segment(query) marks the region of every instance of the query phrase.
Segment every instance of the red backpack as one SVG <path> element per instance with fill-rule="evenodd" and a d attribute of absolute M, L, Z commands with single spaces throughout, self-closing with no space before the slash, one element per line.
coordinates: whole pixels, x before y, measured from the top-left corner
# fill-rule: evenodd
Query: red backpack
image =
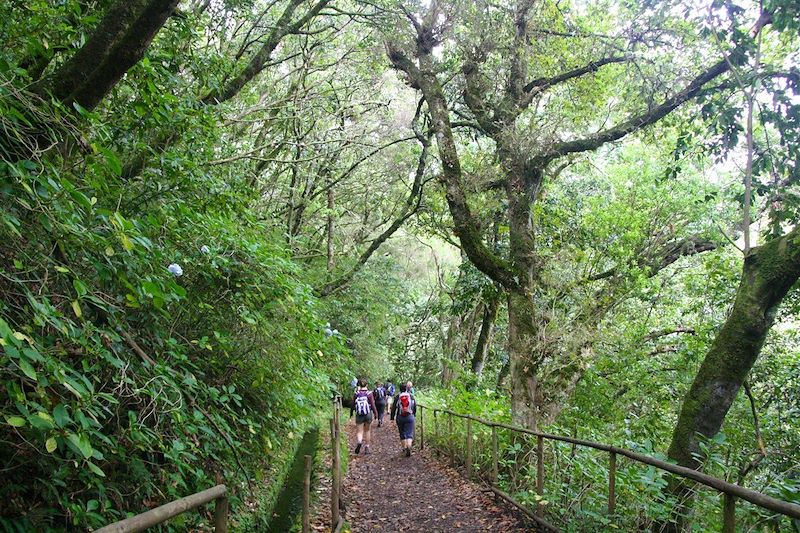
<path fill-rule="evenodd" d="M 413 405 L 413 401 L 410 393 L 404 392 L 399 395 L 398 401 L 399 403 L 399 414 L 402 416 L 407 416 L 413 414 L 413 410 L 412 409 Z"/>

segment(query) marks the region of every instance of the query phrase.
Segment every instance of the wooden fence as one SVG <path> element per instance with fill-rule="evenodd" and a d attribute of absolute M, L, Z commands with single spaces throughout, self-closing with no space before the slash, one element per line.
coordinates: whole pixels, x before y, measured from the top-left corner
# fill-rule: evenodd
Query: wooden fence
<path fill-rule="evenodd" d="M 228 510 L 227 487 L 221 484 L 204 491 L 174 501 L 140 514 L 98 529 L 95 533 L 129 533 L 138 532 L 162 523 L 183 513 L 215 501 L 214 525 L 216 533 L 228 533 L 227 520 Z"/>
<path fill-rule="evenodd" d="M 330 420 L 331 440 L 331 455 L 332 459 L 331 474 L 331 499 L 330 503 L 331 513 L 331 529 L 333 533 L 339 533 L 344 523 L 344 519 L 340 512 L 341 488 L 342 482 L 340 437 L 341 439 L 341 414 L 342 408 L 341 397 L 337 396 L 333 402 L 333 416 Z"/>
<path fill-rule="evenodd" d="M 535 513 L 497 486 L 499 474 L 498 462 L 499 458 L 497 432 L 501 429 L 536 437 L 536 493 L 539 499 L 544 498 L 545 471 L 544 442 L 550 440 L 601 451 L 608 453 L 608 488 L 607 509 L 608 517 L 614 517 L 617 502 L 616 493 L 617 457 L 622 456 L 642 464 L 648 465 L 714 489 L 722 494 L 723 533 L 734 533 L 736 529 L 735 511 L 737 499 L 744 500 L 764 509 L 795 519 L 800 519 L 800 505 L 777 499 L 767 495 L 723 480 L 692 469 L 673 464 L 623 448 L 570 437 L 549 434 L 496 422 L 484 420 L 474 416 L 456 413 L 446 409 L 427 407 L 418 403 L 419 433 L 420 447 L 425 448 L 425 421 L 424 412 L 432 412 L 434 432 L 441 431 L 444 421 L 439 419 L 439 413 L 447 417 L 448 437 L 453 437 L 453 418 L 464 419 L 466 427 L 465 455 L 464 460 L 467 478 L 473 475 L 473 443 L 472 422 L 491 428 L 491 465 L 490 488 L 496 495 L 519 509 L 543 528 L 553 531 L 559 531 L 556 527 L 544 520 L 544 505 L 538 504 Z M 448 453 L 454 461 L 454 447 L 448 445 Z"/>
<path fill-rule="evenodd" d="M 216 533 L 228 533 L 227 520 L 228 511 L 227 488 L 221 484 L 214 487 L 169 503 L 140 514 L 114 523 L 96 530 L 96 533 L 135 533 L 160 524 L 183 513 L 215 501 L 214 527 Z M 337 397 L 333 403 L 333 416 L 330 420 L 332 450 L 331 529 L 333 533 L 339 533 L 345 521 L 340 513 L 341 485 L 341 451 L 339 446 L 341 433 L 341 398 Z M 312 457 L 306 454 L 305 459 L 302 522 L 303 533 L 310 532 L 310 493 L 312 466 Z"/>

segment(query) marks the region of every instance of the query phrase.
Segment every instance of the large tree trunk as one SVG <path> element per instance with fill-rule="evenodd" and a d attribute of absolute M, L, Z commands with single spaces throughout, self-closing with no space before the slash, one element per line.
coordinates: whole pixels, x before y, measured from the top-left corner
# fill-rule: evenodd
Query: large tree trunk
<path fill-rule="evenodd" d="M 536 325 L 537 321 L 535 308 L 533 300 L 530 296 L 514 291 L 508 291 L 508 345 L 509 367 L 511 380 L 512 410 L 512 419 L 514 423 L 534 430 L 538 423 L 537 393 L 538 381 L 537 371 L 540 365 L 535 356 L 538 351 L 536 347 L 538 330 Z"/>
<path fill-rule="evenodd" d="M 800 276 L 800 226 L 786 235 L 753 249 L 745 258 L 741 280 L 731 313 L 716 337 L 684 399 L 667 455 L 684 467 L 699 468 L 702 451 L 699 445 L 701 436 L 709 439 L 719 431 L 730 407 L 758 356 L 773 322 L 780 303 Z M 680 501 L 688 501 L 691 487 L 674 478 L 667 490 Z M 669 527 L 680 528 L 680 519 Z"/>
<path fill-rule="evenodd" d="M 37 91 L 43 94 L 50 93 L 66 105 L 76 102 L 85 108 L 92 109 L 109 93 L 127 71 L 142 58 L 150 43 L 177 7 L 178 0 L 117 0 L 109 9 L 87 42 L 78 52 L 51 75 L 37 85 Z"/>
<path fill-rule="evenodd" d="M 497 316 L 500 302 L 499 297 L 494 296 L 485 303 L 480 331 L 471 364 L 472 371 L 477 375 L 481 375 L 487 358 L 490 351 L 494 334 L 494 326 Z"/>
<path fill-rule="evenodd" d="M 509 238 L 509 255 L 512 267 L 518 279 L 519 289 L 509 291 L 508 306 L 509 319 L 508 336 L 508 352 L 510 364 L 512 399 L 512 418 L 514 422 L 532 429 L 538 426 L 540 410 L 537 400 L 540 382 L 538 373 L 541 361 L 541 352 L 538 341 L 543 321 L 542 313 L 537 309 L 533 296 L 538 277 L 538 271 L 531 209 L 541 183 L 542 173 L 539 168 L 531 171 L 522 164 L 511 149 L 500 146 L 498 153 L 506 170 L 506 192 L 508 200 Z"/>
<path fill-rule="evenodd" d="M 176 8 L 179 0 L 118 0 L 113 3 L 88 40 L 76 53 L 51 74 L 35 82 L 30 90 L 42 100 L 42 105 L 53 97 L 69 108 L 75 103 L 92 110 L 113 88 L 127 71 L 141 59 L 153 38 Z M 0 146 L 10 160 L 34 158 L 57 143 L 66 143 L 67 136 L 53 124 L 43 124 L 40 113 L 31 113 L 28 132 L 22 140 L 9 131 L 0 131 Z M 48 59 L 44 57 L 39 65 L 32 64 L 29 73 L 35 76 L 46 68 Z"/>

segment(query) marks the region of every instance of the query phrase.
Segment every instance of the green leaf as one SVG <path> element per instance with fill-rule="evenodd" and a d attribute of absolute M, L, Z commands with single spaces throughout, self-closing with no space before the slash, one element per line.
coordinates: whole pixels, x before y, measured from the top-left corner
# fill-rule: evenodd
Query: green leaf
<path fill-rule="evenodd" d="M 71 304 L 73 311 L 75 314 L 77 318 L 82 318 L 82 310 L 78 301 L 74 300 Z"/>
<path fill-rule="evenodd" d="M 52 418 L 49 414 L 40 411 L 34 415 L 29 417 L 28 420 L 32 426 L 37 429 L 44 430 L 51 430 L 54 426 L 54 422 Z"/>
<path fill-rule="evenodd" d="M 100 150 L 105 157 L 108 166 L 111 170 L 116 176 L 120 176 L 122 173 L 122 165 L 119 159 L 114 152 L 110 150 L 105 148 L 101 148 Z"/>
<path fill-rule="evenodd" d="M 90 461 L 87 461 L 87 464 L 90 470 L 97 475 L 102 477 L 106 477 L 105 473 L 96 465 Z"/>
<path fill-rule="evenodd" d="M 85 296 L 88 291 L 87 286 L 80 280 L 75 278 L 72 283 L 75 290 L 79 298 Z"/>
<path fill-rule="evenodd" d="M 24 374 L 28 377 L 33 380 L 37 380 L 37 374 L 33 367 L 26 360 L 20 359 L 19 365 Z"/>
<path fill-rule="evenodd" d="M 58 404 L 53 411 L 53 416 L 56 423 L 59 427 L 64 427 L 72 421 L 65 406 L 62 404 Z"/>
<path fill-rule="evenodd" d="M 162 292 L 158 284 L 150 281 L 146 281 L 142 283 L 142 289 L 144 292 L 152 297 L 161 296 Z"/>
<path fill-rule="evenodd" d="M 82 116 L 88 116 L 90 113 L 87 109 L 82 106 L 77 102 L 73 100 L 72 104 L 75 110 Z"/>
<path fill-rule="evenodd" d="M 13 427 L 22 427 L 26 425 L 26 421 L 24 418 L 17 416 L 7 416 L 6 418 L 6 422 Z"/>
<path fill-rule="evenodd" d="M 24 348 L 20 351 L 25 357 L 31 361 L 38 362 L 42 362 L 46 360 L 36 349 L 32 348 Z"/>
<path fill-rule="evenodd" d="M 48 453 L 50 453 L 54 452 L 57 448 L 57 442 L 55 438 L 54 437 L 50 437 L 45 443 L 45 447 Z"/>
<path fill-rule="evenodd" d="M 78 450 L 83 457 L 87 459 L 91 457 L 93 453 L 93 449 L 90 442 L 85 434 L 82 434 L 79 436 L 73 433 L 70 433 L 67 438 L 70 443 Z"/>

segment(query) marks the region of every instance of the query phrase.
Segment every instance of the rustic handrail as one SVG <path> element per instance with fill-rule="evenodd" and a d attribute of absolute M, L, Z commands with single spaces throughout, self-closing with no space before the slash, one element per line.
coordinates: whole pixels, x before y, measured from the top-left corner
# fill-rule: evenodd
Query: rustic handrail
<path fill-rule="evenodd" d="M 227 517 L 228 511 L 227 488 L 222 484 L 216 486 L 155 508 L 140 514 L 103 527 L 95 531 L 95 533 L 131 533 L 138 532 L 162 523 L 183 513 L 216 500 L 214 523 L 216 533 L 227 533 Z"/>
<path fill-rule="evenodd" d="M 800 505 L 777 499 L 757 491 L 733 484 L 690 468 L 677 465 L 626 449 L 610 445 L 564 436 L 550 434 L 497 422 L 486 420 L 470 415 L 461 414 L 442 408 L 427 407 L 420 404 L 420 406 L 433 411 L 435 416 L 438 411 L 455 417 L 474 421 L 491 428 L 501 428 L 534 436 L 540 439 L 559 441 L 608 452 L 610 456 L 611 469 L 616 470 L 616 455 L 621 455 L 640 463 L 652 466 L 679 476 L 687 478 L 714 489 L 728 496 L 734 496 L 768 510 L 796 519 L 800 519 Z M 609 508 L 612 509 L 615 502 L 614 485 L 614 478 L 610 476 L 610 497 Z M 726 498 L 726 506 L 733 508 L 733 498 Z M 540 484 L 543 480 L 540 474 L 537 480 Z M 725 516 L 730 516 L 731 512 L 729 509 Z M 538 452 L 541 460 L 541 451 Z"/>

